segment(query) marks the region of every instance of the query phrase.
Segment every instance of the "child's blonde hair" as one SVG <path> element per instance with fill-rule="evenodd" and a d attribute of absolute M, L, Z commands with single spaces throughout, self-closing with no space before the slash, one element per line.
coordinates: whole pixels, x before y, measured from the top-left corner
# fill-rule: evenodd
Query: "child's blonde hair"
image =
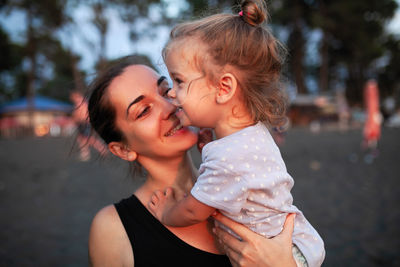
<path fill-rule="evenodd" d="M 216 77 L 225 66 L 233 67 L 242 91 L 243 101 L 254 122 L 260 121 L 265 122 L 271 126 L 280 128 L 287 123 L 286 110 L 286 95 L 281 88 L 280 78 L 284 55 L 286 51 L 279 41 L 261 24 L 267 20 L 267 10 L 265 4 L 262 0 L 246 0 L 241 2 L 241 11 L 238 15 L 226 14 L 220 14 L 214 15 L 190 22 L 178 24 L 171 32 L 169 41 L 162 52 L 165 60 L 170 48 L 174 42 L 183 40 L 188 37 L 199 40 L 205 47 L 205 53 L 193 56 L 194 65 L 212 82 L 217 81 Z M 214 67 L 209 65 L 205 67 L 205 63 L 213 63 Z"/>

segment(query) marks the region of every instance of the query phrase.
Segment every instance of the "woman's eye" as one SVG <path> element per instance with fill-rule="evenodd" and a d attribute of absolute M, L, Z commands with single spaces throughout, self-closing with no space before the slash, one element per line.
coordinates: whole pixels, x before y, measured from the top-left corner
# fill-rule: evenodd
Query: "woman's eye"
<path fill-rule="evenodd" d="M 168 95 L 169 91 L 173 88 L 167 88 L 162 94 L 162 96 L 168 98 Z"/>
<path fill-rule="evenodd" d="M 137 117 L 138 120 L 140 118 L 147 114 L 150 110 L 150 106 L 146 106 L 143 110 Z"/>

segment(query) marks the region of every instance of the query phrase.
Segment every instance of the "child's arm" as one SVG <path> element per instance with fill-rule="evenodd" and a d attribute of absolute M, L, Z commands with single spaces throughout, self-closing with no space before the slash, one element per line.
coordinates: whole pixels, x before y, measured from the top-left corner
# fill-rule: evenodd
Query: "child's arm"
<path fill-rule="evenodd" d="M 160 191 L 154 192 L 149 204 L 149 208 L 158 219 L 164 224 L 168 226 L 179 227 L 187 226 L 192 225 L 205 220 L 215 211 L 215 208 L 206 205 L 200 202 L 196 199 L 190 194 L 179 201 L 176 200 L 172 188 L 167 188 L 164 195 L 164 193 Z"/>

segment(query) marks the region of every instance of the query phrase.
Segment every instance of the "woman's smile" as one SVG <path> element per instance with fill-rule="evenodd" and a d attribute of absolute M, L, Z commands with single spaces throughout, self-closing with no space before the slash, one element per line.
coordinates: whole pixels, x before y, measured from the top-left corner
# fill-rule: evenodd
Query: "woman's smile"
<path fill-rule="evenodd" d="M 183 128 L 183 127 L 180 123 L 178 119 L 174 124 L 173 127 L 163 136 L 168 136 L 166 137 L 174 135 L 176 132 Z"/>

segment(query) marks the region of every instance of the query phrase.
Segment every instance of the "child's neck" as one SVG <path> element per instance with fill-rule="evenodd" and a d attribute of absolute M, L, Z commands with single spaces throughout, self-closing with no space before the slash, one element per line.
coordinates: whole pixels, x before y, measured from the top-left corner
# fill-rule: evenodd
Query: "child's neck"
<path fill-rule="evenodd" d="M 214 127 L 215 134 L 217 139 L 219 139 L 232 134 L 243 129 L 244 128 L 255 124 L 255 123 L 251 118 L 250 116 L 245 116 L 235 117 L 232 115 L 226 118 L 226 120 L 219 122 L 215 128 Z"/>
<path fill-rule="evenodd" d="M 217 119 L 215 120 L 215 124 L 213 128 L 215 132 L 216 138 L 219 139 L 232 134 L 243 129 L 244 128 L 256 124 L 252 117 L 250 113 L 246 107 L 243 101 L 239 96 L 240 95 L 238 92 L 226 102 L 221 104 L 217 104 L 215 108 L 216 108 Z"/>

